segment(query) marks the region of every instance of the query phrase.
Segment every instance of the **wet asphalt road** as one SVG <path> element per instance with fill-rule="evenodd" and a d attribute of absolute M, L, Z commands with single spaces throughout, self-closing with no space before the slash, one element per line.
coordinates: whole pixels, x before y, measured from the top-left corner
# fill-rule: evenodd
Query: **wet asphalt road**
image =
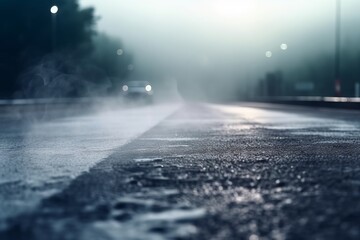
<path fill-rule="evenodd" d="M 109 101 L 105 104 L 89 106 L 83 105 L 47 105 L 0 107 L 0 230 L 4 224 L 4 219 L 33 209 L 41 200 L 62 190 L 75 178 L 108 156 L 112 154 L 114 150 L 139 136 L 176 110 L 177 104 L 131 107 L 125 108 Z"/>
<path fill-rule="evenodd" d="M 360 113 L 356 112 L 257 104 L 230 104 L 224 105 L 188 104 L 137 138 L 113 151 L 103 160 L 73 180 L 60 191 L 44 198 L 38 206 L 30 211 L 9 218 L 0 232 L 0 239 L 189 239 L 360 239 L 360 146 Z"/>

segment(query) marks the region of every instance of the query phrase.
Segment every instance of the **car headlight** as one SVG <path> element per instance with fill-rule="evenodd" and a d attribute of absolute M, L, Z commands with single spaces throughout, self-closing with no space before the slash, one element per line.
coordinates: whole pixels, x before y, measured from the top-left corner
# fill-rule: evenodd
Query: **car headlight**
<path fill-rule="evenodd" d="M 124 92 L 128 91 L 128 87 L 129 86 L 125 85 L 122 87 L 122 89 Z"/>
<path fill-rule="evenodd" d="M 146 85 L 145 90 L 148 92 L 150 92 L 152 89 L 151 85 Z"/>

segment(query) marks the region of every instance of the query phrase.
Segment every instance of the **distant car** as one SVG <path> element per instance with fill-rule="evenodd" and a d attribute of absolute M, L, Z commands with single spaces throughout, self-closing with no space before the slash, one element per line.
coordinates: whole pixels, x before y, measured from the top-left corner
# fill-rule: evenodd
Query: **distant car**
<path fill-rule="evenodd" d="M 122 86 L 122 93 L 124 97 L 128 100 L 144 100 L 148 102 L 152 102 L 153 98 L 153 89 L 150 83 L 146 81 L 129 81 Z"/>

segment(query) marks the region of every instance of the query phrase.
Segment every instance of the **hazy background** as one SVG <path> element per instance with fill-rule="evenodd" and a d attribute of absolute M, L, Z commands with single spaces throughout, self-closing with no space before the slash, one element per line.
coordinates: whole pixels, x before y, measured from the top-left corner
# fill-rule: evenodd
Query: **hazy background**
<path fill-rule="evenodd" d="M 134 78 L 154 78 L 158 79 L 175 78 L 180 82 L 192 86 L 192 90 L 198 94 L 198 88 L 207 88 L 210 96 L 214 95 L 217 91 L 226 92 L 242 91 L 247 87 L 246 91 L 253 90 L 256 83 L 267 72 L 279 69 L 293 69 L 321 55 L 326 55 L 330 59 L 334 53 L 335 19 L 335 0 L 244 0 L 240 1 L 230 0 L 136 0 L 132 1 L 90 0 L 81 0 L 82 6 L 95 6 L 97 15 L 101 16 L 96 29 L 121 37 L 134 55 L 135 66 Z M 358 11 L 360 7 L 360 2 L 356 0 L 342 0 L 342 46 L 358 50 L 359 31 L 356 26 L 360 23 Z M 289 46 L 285 52 L 280 49 L 281 43 L 285 43 Z M 273 55 L 270 59 L 265 57 L 265 51 L 272 51 Z M 330 86 L 333 79 L 329 79 Z"/>
<path fill-rule="evenodd" d="M 0 5 L 0 36 L 0 98 L 48 98 L 118 96 L 125 82 L 131 80 L 146 80 L 152 84 L 156 96 L 163 95 L 166 101 L 178 88 L 183 98 L 215 100 L 234 100 L 281 96 L 333 96 L 340 93 L 335 93 L 335 38 L 336 0 L 316 0 L 312 1 L 288 0 L 136 0 L 129 1 L 117 0 L 34 0 L 30 1 L 16 0 L 1 0 Z M 342 0 L 341 30 L 341 96 L 360 96 L 360 91 L 360 18 L 358 11 L 360 4 L 359 0 Z M 52 5 L 57 5 L 59 10 L 55 15 L 50 12 Z"/>

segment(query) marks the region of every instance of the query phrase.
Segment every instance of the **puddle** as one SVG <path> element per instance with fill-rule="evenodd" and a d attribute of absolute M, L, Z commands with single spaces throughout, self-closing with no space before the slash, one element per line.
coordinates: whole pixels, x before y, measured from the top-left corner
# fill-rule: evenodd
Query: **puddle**
<path fill-rule="evenodd" d="M 80 240 L 113 240 L 117 239 L 128 240 L 139 240 L 143 239 L 152 240 L 179 239 L 188 238 L 197 233 L 198 229 L 191 222 L 206 216 L 206 210 L 202 208 L 197 208 L 182 204 L 177 204 L 166 201 L 166 197 L 179 194 L 179 191 L 175 189 L 157 188 L 155 189 L 146 189 L 128 196 L 119 198 L 112 205 L 109 217 L 103 220 L 99 218 L 97 221 L 87 224 L 80 234 Z"/>
<path fill-rule="evenodd" d="M 180 193 L 179 190 L 175 189 L 171 189 L 160 188 L 152 190 L 136 193 L 135 192 L 134 197 L 142 197 L 146 198 L 151 197 L 163 197 L 167 196 L 176 195 Z"/>
<path fill-rule="evenodd" d="M 136 220 L 129 222 L 125 224 L 121 224 L 114 220 L 111 220 L 103 222 L 98 222 L 93 224 L 86 229 L 85 230 L 80 238 L 82 240 L 114 240 L 118 239 L 127 240 L 141 240 L 145 239 L 150 240 L 183 239 L 195 234 L 198 232 L 196 227 L 190 224 L 175 224 L 169 223 L 149 222 L 145 223 L 140 220 Z"/>
<path fill-rule="evenodd" d="M 332 140 L 320 141 L 316 143 L 323 144 L 335 144 L 344 143 L 353 144 L 357 144 L 360 142 L 356 140 L 349 140 L 335 139 L 337 140 Z"/>
<path fill-rule="evenodd" d="M 105 221 L 98 221 L 89 225 L 82 233 L 80 239 L 85 240 L 105 239 L 110 240 L 120 239 L 127 240 L 138 240 L 142 239 L 155 240 L 176 239 L 190 237 L 198 232 L 197 228 L 189 222 L 185 222 L 205 217 L 206 211 L 203 209 L 191 209 L 187 210 L 176 209 L 155 213 L 157 212 L 138 214 L 130 220 L 124 222 L 120 222 L 113 219 Z"/>
<path fill-rule="evenodd" d="M 169 142 L 178 141 L 191 141 L 198 140 L 198 138 L 179 138 L 173 137 L 175 138 L 142 138 L 142 140 L 146 140 L 161 141 L 171 141 Z"/>
<path fill-rule="evenodd" d="M 351 136 L 351 132 L 334 132 L 316 131 L 294 131 L 296 132 L 292 132 L 292 134 L 297 135 L 310 135 L 314 136 L 331 137 L 346 137 Z"/>
<path fill-rule="evenodd" d="M 171 222 L 182 221 L 191 220 L 200 218 L 204 216 L 206 212 L 205 209 L 194 209 L 188 210 L 174 209 L 176 210 L 171 210 L 159 213 L 152 213 L 143 215 L 142 218 L 143 221 L 173 221 Z"/>
<path fill-rule="evenodd" d="M 164 160 L 161 158 L 138 158 L 133 160 L 136 162 L 160 162 Z"/>
<path fill-rule="evenodd" d="M 180 145 L 169 145 L 166 147 L 171 148 L 177 148 L 180 147 L 178 148 L 185 147 L 189 147 L 189 145 L 184 145 L 178 144 Z"/>

